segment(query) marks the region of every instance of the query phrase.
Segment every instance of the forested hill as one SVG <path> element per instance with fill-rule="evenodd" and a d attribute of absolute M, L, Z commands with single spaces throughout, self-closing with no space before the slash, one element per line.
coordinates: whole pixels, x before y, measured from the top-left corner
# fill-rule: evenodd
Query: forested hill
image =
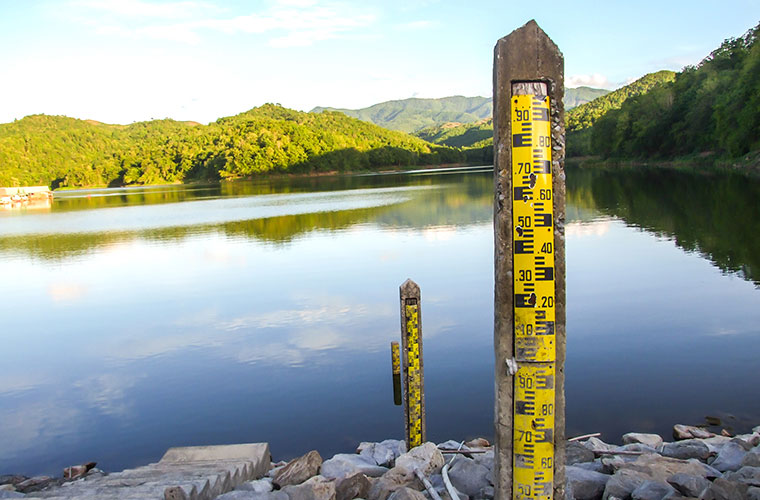
<path fill-rule="evenodd" d="M 0 125 L 0 186 L 47 185 L 54 187 L 72 187 L 166 183 L 239 177 L 271 172 L 313 172 L 358 170 L 409 165 L 455 163 L 463 160 L 463 154 L 457 150 L 431 144 L 403 133 L 392 131 L 337 113 L 304 113 L 269 104 L 231 117 L 222 118 L 208 125 L 170 120 L 158 120 L 125 126 L 111 125 L 59 116 L 33 115 L 14 122 Z"/>
<path fill-rule="evenodd" d="M 453 96 L 436 99 L 414 98 L 385 102 L 361 109 L 345 109 L 321 107 L 314 108 L 311 112 L 338 111 L 350 116 L 379 125 L 385 128 L 412 133 L 422 129 L 450 123 L 465 124 L 479 122 L 492 117 L 492 99 L 485 97 L 473 97 Z M 585 87 L 566 88 L 564 102 L 567 109 L 583 104 L 609 92 L 608 90 Z"/>
<path fill-rule="evenodd" d="M 686 68 L 675 76 L 675 80 L 654 86 L 646 93 L 626 100 L 619 109 L 607 111 L 588 131 L 580 131 L 588 137 L 586 154 L 599 154 L 606 157 L 660 157 L 665 158 L 710 153 L 735 158 L 760 148 L 760 31 L 760 23 L 741 37 L 728 39 L 696 66 Z M 574 136 L 568 135 L 568 147 Z"/>
<path fill-rule="evenodd" d="M 664 70 L 648 74 L 625 86 L 599 97 L 587 103 L 566 112 L 566 130 L 571 131 L 587 128 L 593 125 L 597 119 L 612 109 L 619 109 L 628 98 L 643 94 L 647 92 L 656 85 L 667 82 L 672 82 L 675 78 L 676 72 Z"/>

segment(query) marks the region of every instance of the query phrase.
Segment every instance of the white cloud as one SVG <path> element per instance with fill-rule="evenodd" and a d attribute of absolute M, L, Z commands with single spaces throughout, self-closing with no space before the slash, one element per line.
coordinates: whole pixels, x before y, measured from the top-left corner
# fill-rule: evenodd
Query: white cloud
<path fill-rule="evenodd" d="M 582 74 L 578 75 L 571 75 L 566 81 L 566 86 L 572 88 L 582 86 L 586 86 L 598 88 L 611 88 L 611 83 L 607 77 L 599 73 L 595 73 L 590 75 L 586 75 Z"/>
<path fill-rule="evenodd" d="M 96 33 L 138 39 L 162 39 L 191 44 L 200 43 L 204 32 L 221 32 L 229 35 L 244 34 L 271 34 L 268 45 L 275 47 L 307 46 L 319 41 L 332 39 L 371 25 L 377 17 L 349 4 L 335 3 L 318 4 L 312 0 L 280 0 L 259 12 L 229 17 L 211 16 L 211 6 L 197 2 L 154 3 L 139 0 L 113 0 L 105 3 L 85 0 L 73 2 L 72 6 L 85 10 L 83 23 L 95 27 Z M 178 22 L 144 24 L 154 20 L 182 20 Z M 104 13 L 115 15 L 107 21 L 99 17 Z"/>
<path fill-rule="evenodd" d="M 135 18 L 156 18 L 171 19 L 186 18 L 195 14 L 217 9 L 213 5 L 203 2 L 189 1 L 167 2 L 152 2 L 141 0 L 76 0 L 70 5 L 110 14 Z"/>

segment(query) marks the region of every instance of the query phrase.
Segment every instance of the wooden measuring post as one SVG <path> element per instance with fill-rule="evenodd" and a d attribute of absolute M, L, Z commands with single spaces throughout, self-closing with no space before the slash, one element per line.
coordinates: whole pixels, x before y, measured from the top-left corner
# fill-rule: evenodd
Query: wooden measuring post
<path fill-rule="evenodd" d="M 565 184 L 564 160 L 565 142 L 563 98 L 564 92 L 564 60 L 558 48 L 533 20 L 497 42 L 494 52 L 494 164 L 495 194 L 494 204 L 495 260 L 495 499 L 565 499 L 564 453 L 565 425 L 564 367 L 566 338 L 565 319 L 565 259 L 564 254 Z"/>
<path fill-rule="evenodd" d="M 420 296 L 420 287 L 409 278 L 400 287 L 401 332 L 402 336 L 402 358 L 404 385 L 405 434 L 408 451 L 425 442 L 426 435 L 425 416 L 423 359 Z"/>
<path fill-rule="evenodd" d="M 392 376 L 393 384 L 393 389 L 394 405 L 398 406 L 402 406 L 401 381 L 400 373 L 401 371 L 400 351 L 399 342 L 393 341 L 391 344 Z"/>

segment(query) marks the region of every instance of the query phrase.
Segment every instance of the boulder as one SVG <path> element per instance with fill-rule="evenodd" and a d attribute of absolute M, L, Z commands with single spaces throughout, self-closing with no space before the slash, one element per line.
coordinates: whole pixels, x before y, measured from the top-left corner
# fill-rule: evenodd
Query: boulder
<path fill-rule="evenodd" d="M 680 472 L 710 478 L 719 477 L 721 474 L 713 468 L 695 459 L 685 460 L 681 460 L 648 454 L 639 456 L 635 462 L 625 464 L 622 468 L 634 470 L 651 475 L 653 479 L 665 480 L 672 475 Z"/>
<path fill-rule="evenodd" d="M 685 460 L 694 458 L 704 461 L 712 455 L 709 449 L 702 441 L 695 439 L 688 439 L 671 443 L 665 443 L 662 447 L 661 454 L 666 457 L 675 458 Z"/>
<path fill-rule="evenodd" d="M 419 469 L 422 474 L 428 476 L 440 472 L 444 464 L 444 460 L 443 455 L 433 442 L 427 442 L 401 455 L 396 459 L 395 468 L 400 468 L 406 471 L 413 473 L 415 469 Z"/>
<path fill-rule="evenodd" d="M 582 443 L 586 448 L 594 452 L 598 452 L 600 451 L 604 452 L 609 451 L 614 451 L 617 447 L 614 445 L 608 444 L 599 439 L 595 437 L 592 437 Z"/>
<path fill-rule="evenodd" d="M 742 461 L 747 452 L 741 444 L 733 440 L 730 442 L 725 444 L 720 451 L 715 459 L 710 465 L 721 472 L 732 471 L 738 470 L 741 466 Z"/>
<path fill-rule="evenodd" d="M 288 495 L 282 491 L 258 492 L 247 490 L 235 490 L 216 497 L 216 500 L 289 500 Z"/>
<path fill-rule="evenodd" d="M 289 500 L 336 500 L 336 493 L 335 482 L 319 475 L 317 475 L 297 485 L 292 485 L 286 486 L 281 490 L 289 496 Z"/>
<path fill-rule="evenodd" d="M 730 442 L 732 438 L 724 436 L 716 436 L 714 437 L 700 440 L 707 446 L 711 453 L 717 454 L 720 450 L 726 443 Z"/>
<path fill-rule="evenodd" d="M 734 472 L 727 472 L 724 476 L 725 479 L 735 482 L 739 482 L 755 487 L 760 487 L 760 467 L 745 466 Z"/>
<path fill-rule="evenodd" d="M 427 500 L 427 498 L 424 494 L 419 491 L 409 488 L 405 487 L 401 487 L 392 493 L 388 498 L 388 500 Z"/>
<path fill-rule="evenodd" d="M 386 500 L 391 493 L 402 487 L 408 487 L 418 490 L 422 490 L 423 486 L 419 482 L 413 472 L 397 465 L 385 474 L 372 483 L 367 498 L 369 500 Z"/>
<path fill-rule="evenodd" d="M 747 500 L 760 500 L 760 488 L 756 487 L 749 487 L 747 491 Z"/>
<path fill-rule="evenodd" d="M 746 484 L 732 482 L 722 478 L 718 478 L 700 495 L 700 500 L 738 500 L 746 498 L 748 488 Z"/>
<path fill-rule="evenodd" d="M 676 495 L 677 493 L 673 487 L 667 483 L 662 481 L 650 481 L 646 481 L 637 487 L 631 494 L 632 500 L 662 500 L 670 495 Z"/>
<path fill-rule="evenodd" d="M 241 491 L 249 491 L 254 492 L 259 494 L 271 492 L 273 489 L 273 484 L 270 478 L 266 478 L 268 479 L 263 479 L 243 482 L 234 489 Z"/>
<path fill-rule="evenodd" d="M 356 498 L 366 498 L 370 489 L 370 482 L 366 475 L 360 473 L 341 479 L 336 482 L 336 500 L 352 500 Z"/>
<path fill-rule="evenodd" d="M 495 487 L 490 485 L 483 488 L 476 497 L 476 498 L 481 499 L 492 500 L 495 496 Z"/>
<path fill-rule="evenodd" d="M 717 436 L 715 434 L 699 427 L 680 424 L 675 424 L 673 430 L 673 438 L 679 440 L 696 438 L 699 439 L 703 439 Z"/>
<path fill-rule="evenodd" d="M 484 466 L 491 471 L 494 469 L 495 459 L 494 450 L 490 450 L 483 453 L 474 454 L 473 457 L 476 463 Z"/>
<path fill-rule="evenodd" d="M 567 487 L 573 492 L 573 497 L 577 500 L 594 500 L 601 497 L 605 489 L 607 482 L 611 476 L 571 465 L 565 467 Z"/>
<path fill-rule="evenodd" d="M 22 493 L 15 491 L 4 490 L 0 490 L 0 499 L 13 498 L 24 498 L 27 496 Z"/>
<path fill-rule="evenodd" d="M 56 481 L 55 479 L 48 476 L 36 476 L 15 484 L 15 489 L 23 493 L 27 493 L 31 492 L 38 491 L 50 485 Z"/>
<path fill-rule="evenodd" d="M 573 464 L 576 467 L 595 472 L 607 474 L 608 472 L 607 470 L 600 460 L 595 460 L 591 462 L 585 462 Z"/>
<path fill-rule="evenodd" d="M 576 441 L 566 443 L 566 465 L 570 465 L 587 462 L 592 462 L 595 458 L 594 452 L 583 444 Z"/>
<path fill-rule="evenodd" d="M 741 466 L 745 466 L 760 467 L 760 447 L 755 447 L 746 454 L 742 460 Z"/>
<path fill-rule="evenodd" d="M 656 434 L 640 433 L 628 433 L 624 434 L 622 438 L 623 444 L 631 444 L 638 443 L 646 445 L 654 449 L 658 449 L 663 443 L 662 437 Z"/>
<path fill-rule="evenodd" d="M 641 454 L 649 454 L 658 453 L 657 450 L 645 444 L 639 443 L 630 443 L 616 448 L 616 451 L 631 452 L 637 452 Z"/>
<path fill-rule="evenodd" d="M 489 471 L 488 467 L 478 464 L 475 460 L 460 456 L 455 459 L 448 471 L 449 477 L 454 487 L 459 491 L 471 497 L 476 497 L 482 488 L 489 486 L 489 482 L 487 478 Z"/>
<path fill-rule="evenodd" d="M 318 473 L 323 461 L 322 458 L 316 450 L 312 450 L 306 454 L 291 461 L 276 472 L 273 478 L 273 483 L 280 488 L 287 486 L 300 484 Z"/>
<path fill-rule="evenodd" d="M 605 486 L 603 496 L 603 500 L 615 498 L 624 499 L 630 498 L 633 491 L 644 483 L 653 479 L 650 475 L 630 469 L 620 469 L 608 480 Z M 572 493 L 576 494 L 575 489 Z"/>
<path fill-rule="evenodd" d="M 15 485 L 30 478 L 19 475 L 0 475 L 0 485 L 8 484 Z"/>
<path fill-rule="evenodd" d="M 362 442 L 357 449 L 357 453 L 363 457 L 368 461 L 373 462 L 377 465 L 391 467 L 394 465 L 395 458 L 406 452 L 406 446 L 404 441 L 388 439 L 379 443 L 367 442 Z"/>
<path fill-rule="evenodd" d="M 676 473 L 668 478 L 667 482 L 677 490 L 678 492 L 687 497 L 698 497 L 711 483 L 704 477 L 697 475 L 682 473 Z"/>
<path fill-rule="evenodd" d="M 374 461 L 370 462 L 364 456 L 355 454 L 338 454 L 333 457 L 323 462 L 320 468 L 320 474 L 330 479 L 342 478 L 360 473 L 372 477 L 380 477 L 389 470 L 385 467 L 379 466 Z"/>
<path fill-rule="evenodd" d="M 464 445 L 470 448 L 486 448 L 491 446 L 489 441 L 484 438 L 480 437 L 465 442 Z"/>

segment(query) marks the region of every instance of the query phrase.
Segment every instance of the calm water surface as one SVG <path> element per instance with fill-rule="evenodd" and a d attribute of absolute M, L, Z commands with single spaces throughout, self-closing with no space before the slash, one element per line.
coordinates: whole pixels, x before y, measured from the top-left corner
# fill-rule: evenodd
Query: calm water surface
<path fill-rule="evenodd" d="M 428 438 L 437 441 L 492 435 L 493 391 L 491 171 L 485 169 L 239 183 L 216 186 L 178 186 L 60 193 L 49 209 L 0 210 L 0 472 L 59 474 L 62 467 L 92 460 L 109 471 L 157 460 L 169 446 L 269 441 L 276 459 L 285 459 L 315 448 L 324 456 L 352 449 L 358 441 L 403 436 L 401 408 L 393 405 L 389 343 L 399 338 L 398 287 L 409 276 L 422 286 Z M 760 371 L 760 182 L 723 175 L 704 176 L 666 171 L 568 171 L 567 278 L 568 313 L 567 408 L 568 435 L 600 431 L 609 442 L 630 430 L 668 434 L 673 423 L 697 423 L 714 414 L 737 432 L 760 423 L 757 376 Z"/>

